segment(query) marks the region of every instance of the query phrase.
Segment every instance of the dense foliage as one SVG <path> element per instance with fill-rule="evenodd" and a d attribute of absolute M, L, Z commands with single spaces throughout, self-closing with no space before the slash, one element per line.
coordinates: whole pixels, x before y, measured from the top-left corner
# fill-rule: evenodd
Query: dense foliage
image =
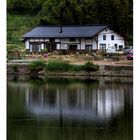
<path fill-rule="evenodd" d="M 99 69 L 99 65 L 93 64 L 92 62 L 88 62 L 84 64 L 82 69 L 88 72 L 93 71 L 98 71 Z"/>
<path fill-rule="evenodd" d="M 84 63 L 86 64 L 81 65 L 77 65 L 71 64 L 65 61 L 60 61 L 56 60 L 52 61 L 48 61 L 46 65 L 46 62 L 45 61 L 39 60 L 38 61 L 34 61 L 29 64 L 28 67 L 31 75 L 37 75 L 39 71 L 45 70 L 50 71 L 55 71 L 53 72 L 59 71 L 57 72 L 76 71 L 86 71 L 88 72 L 93 71 L 97 71 L 99 70 L 99 66 L 94 64 L 95 63 L 89 62 Z"/>
<path fill-rule="evenodd" d="M 40 24 L 105 24 L 109 25 L 115 30 L 121 34 L 125 37 L 132 43 L 133 29 L 133 0 L 23 0 L 8 0 L 8 11 L 9 13 L 28 14 L 35 14 Z"/>
<path fill-rule="evenodd" d="M 46 66 L 46 62 L 41 60 L 37 60 L 39 61 L 34 61 L 29 64 L 28 67 L 30 71 L 31 77 L 33 75 L 37 75 L 39 71 L 40 71 L 44 70 Z"/>
<path fill-rule="evenodd" d="M 46 67 L 47 70 L 50 71 L 61 71 L 59 72 L 66 71 L 88 71 L 86 72 L 94 71 L 98 71 L 99 70 L 99 66 L 92 63 L 93 62 L 88 62 L 83 65 L 76 65 L 70 64 L 66 62 L 62 61 L 56 61 L 58 60 L 54 61 L 49 61 Z"/>
<path fill-rule="evenodd" d="M 7 45 L 8 43 L 7 47 L 7 50 L 20 50 L 24 48 L 24 45 L 22 39 L 23 41 L 22 37 L 24 34 L 26 32 L 30 30 L 38 24 L 38 18 L 37 20 L 36 16 L 30 15 L 23 15 L 9 14 L 8 12 L 7 19 Z"/>
<path fill-rule="evenodd" d="M 48 71 L 68 71 L 70 69 L 71 65 L 69 63 L 61 61 L 56 61 L 58 60 L 54 61 L 49 61 L 46 67 Z"/>

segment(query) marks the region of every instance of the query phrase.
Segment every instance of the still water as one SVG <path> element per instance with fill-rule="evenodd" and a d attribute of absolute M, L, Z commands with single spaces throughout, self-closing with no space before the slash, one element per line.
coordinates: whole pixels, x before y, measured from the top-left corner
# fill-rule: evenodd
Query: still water
<path fill-rule="evenodd" d="M 7 87 L 7 114 L 8 122 L 7 139 L 10 140 L 132 140 L 133 138 L 133 85 L 132 80 L 128 80 L 112 79 L 111 80 L 105 79 L 94 79 L 90 80 L 88 79 L 80 80 L 66 79 L 62 79 L 57 79 L 36 80 L 24 81 L 9 81 Z"/>

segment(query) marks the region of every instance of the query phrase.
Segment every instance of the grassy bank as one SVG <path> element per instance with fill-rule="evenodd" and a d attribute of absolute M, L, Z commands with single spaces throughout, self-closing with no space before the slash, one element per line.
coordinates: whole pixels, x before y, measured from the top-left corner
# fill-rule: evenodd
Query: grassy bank
<path fill-rule="evenodd" d="M 29 69 L 31 74 L 36 74 L 40 71 L 45 70 L 43 71 L 59 72 L 77 71 L 86 71 L 88 72 L 93 71 L 97 71 L 99 70 L 99 66 L 94 64 L 91 62 L 87 62 L 83 65 L 73 65 L 68 63 L 64 61 L 49 61 L 46 65 L 46 62 L 44 61 L 35 61 L 31 63 L 28 66 Z"/>
<path fill-rule="evenodd" d="M 60 62 L 53 61 L 46 63 L 46 61 L 38 61 L 28 64 L 25 63 L 21 64 L 13 64 L 11 63 L 7 64 L 7 74 L 10 75 L 18 75 L 23 76 L 21 75 L 32 77 L 44 76 L 43 77 L 47 76 L 51 76 L 58 77 L 56 76 L 65 77 L 70 76 L 75 77 L 79 76 L 86 77 L 86 76 L 90 77 L 101 76 L 120 77 L 132 77 L 133 75 L 133 66 L 120 66 L 104 65 L 100 65 L 100 68 L 98 65 L 94 65 L 93 63 L 88 62 L 84 64 L 78 65 L 74 65 L 64 62 L 60 61 Z"/>
<path fill-rule="evenodd" d="M 95 71 L 99 70 L 99 66 L 94 64 L 91 62 L 87 62 L 83 65 L 73 65 L 66 62 L 60 61 L 52 61 L 48 62 L 46 69 L 49 71 Z"/>

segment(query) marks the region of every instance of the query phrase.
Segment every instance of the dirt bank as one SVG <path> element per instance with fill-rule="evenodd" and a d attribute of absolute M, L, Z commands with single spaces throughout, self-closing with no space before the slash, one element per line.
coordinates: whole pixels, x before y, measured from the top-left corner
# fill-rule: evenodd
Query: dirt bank
<path fill-rule="evenodd" d="M 72 64 L 85 64 L 85 62 L 90 61 L 96 64 L 101 65 L 133 65 L 133 60 L 127 60 L 127 59 L 126 55 L 122 55 L 118 56 L 118 59 L 117 60 L 113 59 L 110 57 L 106 58 L 108 57 L 103 57 L 99 55 L 95 55 L 95 56 L 87 54 L 73 54 L 65 55 L 61 55 L 50 53 L 49 55 L 48 53 L 48 58 L 46 58 L 42 55 L 28 55 L 27 54 L 26 59 L 32 60 L 33 59 L 40 59 L 48 61 L 53 60 L 67 61 L 68 62 Z"/>

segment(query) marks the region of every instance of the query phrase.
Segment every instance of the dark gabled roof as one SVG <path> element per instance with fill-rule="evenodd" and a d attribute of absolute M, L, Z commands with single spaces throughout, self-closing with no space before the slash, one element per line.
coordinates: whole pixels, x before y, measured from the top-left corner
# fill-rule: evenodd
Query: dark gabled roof
<path fill-rule="evenodd" d="M 108 27 L 106 26 L 100 25 L 96 25 L 80 26 L 70 26 L 66 25 L 68 26 L 62 26 L 62 31 L 64 32 L 60 33 L 61 27 L 59 26 L 42 26 L 36 27 L 29 32 L 28 32 L 22 37 L 25 38 L 34 38 L 38 37 L 40 38 L 49 37 L 49 38 L 53 37 L 57 38 L 56 37 L 62 38 L 60 37 L 91 37 L 93 36 L 104 29 Z"/>

